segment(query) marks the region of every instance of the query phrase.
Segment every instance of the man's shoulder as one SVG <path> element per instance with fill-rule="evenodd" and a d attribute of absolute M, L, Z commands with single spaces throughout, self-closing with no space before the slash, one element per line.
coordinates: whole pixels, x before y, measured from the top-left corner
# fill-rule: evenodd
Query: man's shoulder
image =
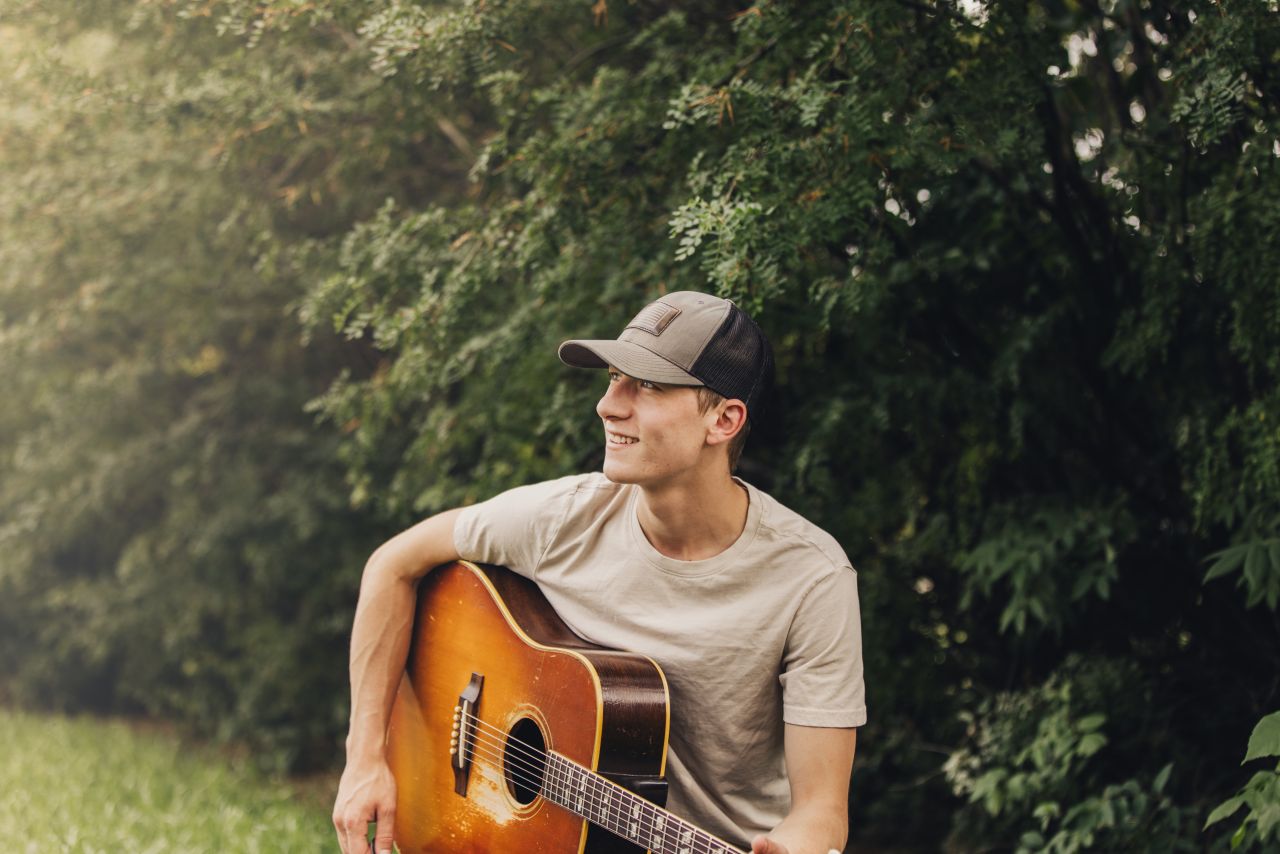
<path fill-rule="evenodd" d="M 560 495 L 566 498 L 587 501 L 603 499 L 607 500 L 625 491 L 626 485 L 612 482 L 601 472 L 589 472 L 570 475 L 544 482 L 542 486 L 550 493 Z"/>
<path fill-rule="evenodd" d="M 496 498 L 504 496 L 516 496 L 543 499 L 559 497 L 570 498 L 576 495 L 607 491 L 611 488 L 616 490 L 618 486 L 609 481 L 599 472 L 574 474 L 512 487 L 494 496 Z"/>
<path fill-rule="evenodd" d="M 769 494 L 753 486 L 748 485 L 753 497 L 758 497 L 761 504 L 761 528 L 763 533 L 778 546 L 797 552 L 820 556 L 830 571 L 853 570 L 852 565 L 840 543 L 828 532 L 799 513 L 791 509 Z"/>
<path fill-rule="evenodd" d="M 588 511 L 613 500 L 622 493 L 626 487 L 609 481 L 600 471 L 573 475 L 527 484 L 509 489 L 474 507 L 500 513 L 515 507 L 526 507 L 544 513 L 561 509 L 576 509 Z"/>
<path fill-rule="evenodd" d="M 597 474 L 575 475 L 514 487 L 481 502 L 464 508 L 454 521 L 454 538 L 458 553 L 468 558 L 506 565 L 518 572 L 532 577 L 552 543 L 565 536 L 610 517 L 610 503 L 619 504 L 616 486 Z"/>

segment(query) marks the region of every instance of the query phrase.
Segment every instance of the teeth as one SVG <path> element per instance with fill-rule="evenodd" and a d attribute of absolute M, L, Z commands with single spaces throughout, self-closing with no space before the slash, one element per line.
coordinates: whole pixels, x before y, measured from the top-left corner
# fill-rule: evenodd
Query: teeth
<path fill-rule="evenodd" d="M 608 438 L 611 443 L 618 444 L 632 444 L 638 441 L 637 439 L 630 437 L 623 436 L 615 434 L 609 434 Z"/>

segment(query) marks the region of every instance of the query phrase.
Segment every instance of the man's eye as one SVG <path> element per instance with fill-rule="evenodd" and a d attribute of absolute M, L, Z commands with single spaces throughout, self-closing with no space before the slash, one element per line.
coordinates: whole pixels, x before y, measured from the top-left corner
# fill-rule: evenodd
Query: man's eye
<path fill-rule="evenodd" d="M 642 380 L 639 384 L 640 384 L 642 388 L 654 390 L 658 390 L 658 385 L 651 381 L 646 381 Z"/>

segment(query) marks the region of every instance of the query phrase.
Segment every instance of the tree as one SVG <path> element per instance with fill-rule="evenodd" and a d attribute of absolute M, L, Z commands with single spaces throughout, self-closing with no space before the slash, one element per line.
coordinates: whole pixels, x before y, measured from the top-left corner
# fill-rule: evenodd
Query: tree
<path fill-rule="evenodd" d="M 182 720 L 209 734 L 249 741 L 274 763 L 327 764 L 344 726 L 343 669 L 348 611 L 363 558 L 378 540 L 378 524 L 350 510 L 335 435 L 318 430 L 303 406 L 358 354 L 323 340 L 308 350 L 290 308 L 325 253 L 313 239 L 371 210 L 345 183 L 362 184 L 369 170 L 333 154 L 361 142 L 359 129 L 340 135 L 344 116 L 329 116 L 338 82 L 361 91 L 363 61 L 341 68 L 342 42 L 332 63 L 300 47 L 271 55 L 273 65 L 204 26 L 148 4 L 7 4 L 4 10 L 5 65 L 3 193 L 0 392 L 11 403 L 0 417 L 0 543 L 0 652 L 9 663 L 0 691 L 11 700 L 75 709 L 148 713 Z M 257 148 L 274 128 L 275 144 Z"/>
<path fill-rule="evenodd" d="M 874 718 L 856 796 L 868 838 L 948 799 L 937 786 L 938 752 L 969 756 L 964 733 L 1005 732 L 994 696 L 1057 697 L 1043 686 L 1086 683 L 1086 708 L 1053 699 L 1046 711 L 1098 735 L 1098 747 L 1052 776 L 1052 790 L 959 807 L 955 839 L 1052 840 L 1064 846 L 1137 838 L 1157 847 L 1186 833 L 1229 773 L 1221 760 L 1275 697 L 1275 683 L 1233 675 L 1276 670 L 1275 464 L 1277 283 L 1274 260 L 1277 109 L 1269 89 L 1279 30 L 1274 8 L 1256 4 L 857 3 L 738 7 L 599 4 L 591 21 L 577 4 L 475 4 L 457 8 L 397 7 L 372 16 L 362 28 L 389 82 L 489 99 L 493 125 L 473 171 L 473 201 L 416 209 L 390 205 L 348 237 L 339 273 L 311 294 L 306 316 L 374 341 L 395 359 L 372 379 L 338 383 L 321 402 L 334 423 L 360 422 L 350 444 L 354 476 L 393 507 L 430 511 L 527 480 L 594 465 L 598 456 L 585 379 L 559 370 L 549 354 L 558 339 L 618 329 L 632 308 L 663 289 L 708 288 L 754 310 L 777 344 L 780 378 L 775 422 L 750 453 L 746 474 L 837 533 L 861 568 Z M 1205 560 L 1217 553 L 1210 576 L 1236 573 L 1246 596 L 1205 580 Z M 1019 740 L 996 748 L 1016 756 L 1032 746 Z M 912 824 L 927 839 L 948 827 Z"/>
<path fill-rule="evenodd" d="M 855 834 L 864 841 L 1017 847 L 1174 847 L 1243 784 L 1233 760 L 1255 722 L 1276 707 L 1280 596 L 1277 210 L 1280 122 L 1273 90 L 1280 29 L 1274 3 L 849 2 L 730 4 L 466 2 L 462 4 L 179 0 L 168 6 L 107 4 L 112 32 L 137 32 L 126 92 L 145 91 L 161 124 L 117 124 L 125 105 L 79 135 L 84 87 L 67 79 L 51 106 L 69 130 L 20 117 L 66 69 L 52 70 L 8 103 L 6 133 L 26 146 L 5 189 L 5 211 L 29 212 L 115 174 L 150 217 L 130 233 L 104 187 L 60 229 L 18 213 L 5 220 L 4 341 L 10 398 L 42 401 L 31 411 L 2 414 L 6 569 L 2 642 L 34 662 L 28 638 L 76 584 L 47 589 L 36 576 L 52 564 L 68 581 L 94 566 L 83 601 L 115 602 L 111 576 L 167 590 L 163 567 L 200 553 L 182 540 L 196 515 L 240 501 L 227 449 L 253 446 L 242 481 L 309 471 L 324 482 L 287 486 L 289 518 L 313 518 L 337 555 L 309 588 L 331 590 L 279 640 L 301 650 L 323 623 L 332 671 L 359 560 L 381 533 L 517 484 L 599 464 L 592 378 L 559 368 L 552 351 L 563 338 L 613 334 L 645 300 L 662 291 L 703 288 L 740 301 L 772 335 L 780 374 L 772 414 L 754 434 L 741 473 L 836 534 L 860 571 L 872 720 L 862 741 L 853 797 Z M 156 482 L 192 457 L 152 425 L 182 425 L 191 387 L 232 402 L 249 376 L 274 392 L 251 442 L 216 441 L 205 457 L 220 486 L 176 523 L 160 512 L 189 489 L 114 487 Z M 264 562 L 231 553 L 251 515 L 243 506 L 210 538 L 208 570 L 183 575 L 191 598 L 214 603 L 231 567 L 277 566 L 296 551 L 263 533 Z M 212 708 L 328 734 L 340 727 L 339 685 L 320 703 L 263 703 L 233 678 Z M 165 339 L 155 290 L 113 287 L 129 308 L 111 315 L 92 287 L 97 246 L 111 247 L 112 282 L 164 281 L 194 332 Z M 197 296 L 207 281 L 244 282 L 266 361 L 241 358 L 221 301 Z M 88 392 L 65 390 L 88 363 L 123 401 L 119 423 L 100 430 L 69 415 Z M 80 489 L 81 460 L 140 435 L 182 457 L 121 456 L 97 493 Z M 211 658 L 228 671 L 272 618 L 252 609 L 243 623 L 217 617 L 229 640 Z M 45 158 L 39 139 L 72 139 L 131 164 L 116 170 Z M 62 306 L 89 329 L 51 361 L 33 359 L 35 340 L 53 340 Z M 177 277 L 158 234 L 197 234 L 212 247 Z M 120 397 L 115 386 L 135 364 L 160 364 L 160 393 Z M 267 306 L 293 305 L 314 349 L 299 354 Z M 197 188 L 171 210 L 146 193 L 154 173 Z M 122 316 L 146 332 L 145 360 L 111 332 Z M 296 424 L 298 457 L 256 442 Z M 177 366 L 221 353 L 221 369 L 185 377 Z M 190 675 L 158 671 L 135 684 L 189 686 Z M 91 636 L 112 636 L 120 608 L 105 608 Z M 23 26 L 79 30 L 56 16 Z M 296 414 L 309 395 L 321 429 Z M 172 153 L 163 169 L 138 152 Z M 181 168 L 204 151 L 209 171 Z M 48 660 L 75 662 L 74 646 Z"/>

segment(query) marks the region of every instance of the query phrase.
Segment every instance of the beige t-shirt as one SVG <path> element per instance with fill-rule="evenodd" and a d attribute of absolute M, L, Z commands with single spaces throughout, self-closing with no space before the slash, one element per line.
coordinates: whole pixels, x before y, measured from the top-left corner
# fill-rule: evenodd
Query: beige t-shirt
<path fill-rule="evenodd" d="M 461 512 L 454 529 L 455 546 L 464 558 L 503 565 L 536 581 L 561 618 L 587 641 L 650 656 L 664 668 L 671 692 L 672 722 L 668 761 L 669 809 L 721 838 L 743 845 L 755 834 L 769 832 L 790 810 L 790 795 L 783 754 L 783 724 L 850 728 L 866 722 L 859 610 L 855 572 L 835 539 L 750 485 L 747 523 L 738 540 L 724 552 L 706 560 L 682 561 L 663 556 L 647 540 L 636 518 L 637 486 L 616 484 L 595 472 L 513 489 Z"/>

